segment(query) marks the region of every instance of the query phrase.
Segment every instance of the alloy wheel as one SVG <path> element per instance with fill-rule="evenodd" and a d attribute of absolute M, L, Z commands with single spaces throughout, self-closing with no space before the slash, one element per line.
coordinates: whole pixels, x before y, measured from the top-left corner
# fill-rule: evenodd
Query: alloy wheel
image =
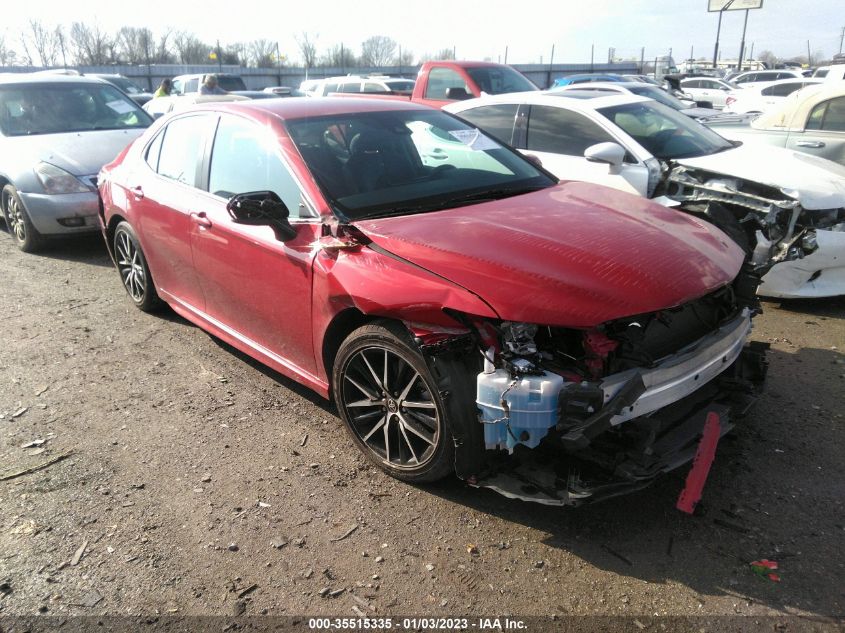
<path fill-rule="evenodd" d="M 26 241 L 26 225 L 21 206 L 16 196 L 10 194 L 7 198 L 6 207 L 8 226 L 9 231 L 13 234 L 18 241 L 22 243 Z"/>
<path fill-rule="evenodd" d="M 115 243 L 117 266 L 126 289 L 135 302 L 139 303 L 143 300 L 147 287 L 147 280 L 143 263 L 139 249 L 127 232 L 119 231 Z"/>
<path fill-rule="evenodd" d="M 432 460 L 439 442 L 442 426 L 440 413 L 425 378 L 406 360 L 392 350 L 378 346 L 370 346 L 359 350 L 350 356 L 343 370 L 343 406 L 353 432 L 364 445 L 382 461 L 394 469 L 416 469 Z"/>

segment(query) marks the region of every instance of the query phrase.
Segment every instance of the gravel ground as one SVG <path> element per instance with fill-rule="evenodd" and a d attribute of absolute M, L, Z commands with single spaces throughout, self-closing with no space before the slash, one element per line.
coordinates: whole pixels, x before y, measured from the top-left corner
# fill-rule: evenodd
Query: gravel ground
<path fill-rule="evenodd" d="M 0 615 L 180 615 L 494 615 L 706 615 L 799 616 L 815 622 L 845 613 L 845 511 L 845 418 L 845 299 L 766 305 L 752 338 L 772 343 L 768 391 L 735 433 L 722 441 L 705 491 L 703 516 L 688 517 L 673 509 L 686 471 L 633 495 L 582 508 L 552 509 L 512 501 L 453 482 L 417 488 L 389 479 L 357 454 L 331 404 L 226 346 L 167 310 L 154 317 L 133 309 L 98 237 L 58 245 L 46 256 L 18 253 L 7 235 L 0 235 L 0 314 L 4 333 L 0 356 L 0 476 L 68 455 L 40 471 L 0 482 Z M 779 562 L 780 583 L 755 575 L 748 563 L 764 557 Z"/>

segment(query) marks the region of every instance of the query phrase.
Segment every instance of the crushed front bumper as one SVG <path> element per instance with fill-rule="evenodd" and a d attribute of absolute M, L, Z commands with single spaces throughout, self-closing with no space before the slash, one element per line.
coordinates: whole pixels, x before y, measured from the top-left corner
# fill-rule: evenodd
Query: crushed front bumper
<path fill-rule="evenodd" d="M 815 298 L 845 295 L 845 231 L 835 231 L 816 229 L 815 234 L 817 246 L 816 250 L 802 258 L 776 263 L 764 276 L 757 292 L 758 296 L 774 298 Z"/>
<path fill-rule="evenodd" d="M 562 413 L 558 432 L 549 434 L 537 449 L 517 448 L 514 454 L 493 462 L 485 474 L 468 480 L 472 486 L 490 488 L 505 496 L 548 505 L 574 505 L 601 500 L 646 487 L 660 475 L 690 462 L 694 456 L 709 413 L 716 413 L 720 421 L 720 436 L 728 432 L 755 401 L 766 374 L 766 343 L 744 343 L 750 328 L 750 316 L 746 310 L 734 320 L 651 369 L 633 370 L 610 376 L 598 385 L 604 395 L 604 405 L 585 419 L 574 422 Z M 566 389 L 561 392 L 561 410 L 566 412 Z"/>

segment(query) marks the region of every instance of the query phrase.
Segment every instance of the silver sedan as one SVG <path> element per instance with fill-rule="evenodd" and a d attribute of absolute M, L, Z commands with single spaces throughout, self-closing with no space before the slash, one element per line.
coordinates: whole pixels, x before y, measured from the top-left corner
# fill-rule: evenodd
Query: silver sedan
<path fill-rule="evenodd" d="M 9 231 L 19 248 L 27 253 L 42 249 L 49 237 L 99 231 L 96 176 L 102 166 L 113 159 L 153 121 L 134 101 L 111 85 L 98 79 L 75 76 L 59 76 L 20 74 L 0 77 L 0 206 Z"/>

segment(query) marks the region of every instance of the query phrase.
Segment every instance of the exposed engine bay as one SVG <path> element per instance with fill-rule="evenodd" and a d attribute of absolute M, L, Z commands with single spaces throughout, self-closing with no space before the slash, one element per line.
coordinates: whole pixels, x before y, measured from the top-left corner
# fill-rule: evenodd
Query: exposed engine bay
<path fill-rule="evenodd" d="M 774 264 L 802 259 L 818 250 L 817 230 L 845 232 L 845 208 L 821 209 L 807 209 L 799 202 L 797 193 L 762 184 L 669 162 L 664 168 L 665 176 L 660 194 L 681 203 L 681 209 L 711 222 L 720 228 L 744 249 L 758 273 L 765 274 Z"/>
<path fill-rule="evenodd" d="M 510 322 L 474 321 L 463 315 L 453 315 L 468 326 L 469 333 L 458 336 L 418 336 L 417 342 L 435 372 L 440 358 L 463 359 L 470 375 L 475 374 L 475 411 L 467 429 L 454 429 L 457 473 L 472 485 L 491 488 L 507 496 L 552 505 L 573 505 L 607 498 L 646 486 L 659 475 L 691 461 L 709 413 L 719 414 L 722 434 L 753 404 L 766 373 L 765 344 L 746 344 L 752 317 L 759 309 L 755 293 L 759 277 L 747 262 L 733 284 L 674 308 L 615 320 L 587 330 L 569 329 Z"/>

